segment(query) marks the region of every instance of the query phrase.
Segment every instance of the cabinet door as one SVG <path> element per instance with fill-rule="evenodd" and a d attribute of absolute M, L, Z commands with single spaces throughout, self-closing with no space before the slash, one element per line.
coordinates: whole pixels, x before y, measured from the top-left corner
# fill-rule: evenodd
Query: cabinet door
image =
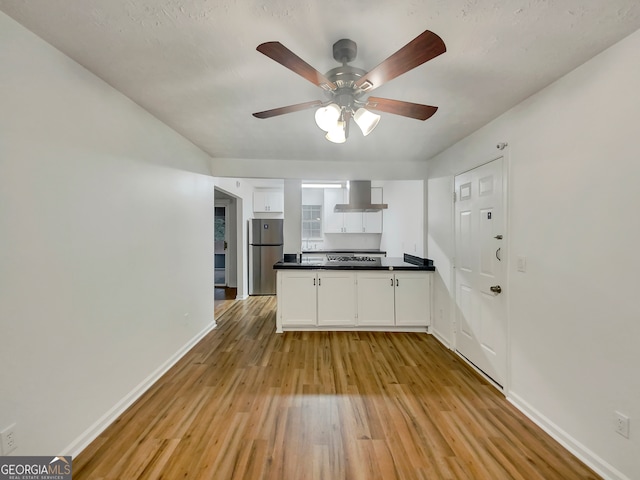
<path fill-rule="evenodd" d="M 383 223 L 383 210 L 378 212 L 364 212 L 362 215 L 362 231 L 365 233 L 382 233 Z M 371 199 L 372 203 L 377 204 L 383 203 L 382 187 L 373 187 L 371 190 Z"/>
<path fill-rule="evenodd" d="M 324 189 L 324 221 L 324 233 L 344 233 L 344 214 L 334 212 L 335 205 L 339 203 L 345 203 L 346 189 Z"/>
<path fill-rule="evenodd" d="M 387 326 L 394 325 L 394 275 L 390 272 L 357 272 L 357 324 L 363 326 Z"/>
<path fill-rule="evenodd" d="M 355 274 L 350 272 L 336 271 L 324 271 L 318 273 L 318 285 L 317 289 L 318 301 L 318 325 L 331 326 L 355 326 L 356 303 L 355 282 Z"/>
<path fill-rule="evenodd" d="M 342 214 L 344 217 L 344 233 L 363 233 L 363 212 L 348 212 Z"/>
<path fill-rule="evenodd" d="M 279 281 L 277 298 L 279 314 L 281 317 L 281 322 L 283 326 L 311 326 L 316 325 L 316 285 L 317 281 L 315 272 L 279 271 Z"/>
<path fill-rule="evenodd" d="M 395 291 L 395 309 L 396 325 L 415 326 L 426 326 L 430 325 L 430 274 L 426 273 L 407 272 L 405 273 L 395 273 L 395 280 L 396 284 Z"/>
<path fill-rule="evenodd" d="M 268 211 L 267 208 L 267 200 L 265 191 L 254 191 L 253 196 L 253 208 L 254 212 L 264 212 Z"/>
<path fill-rule="evenodd" d="M 269 212 L 284 212 L 284 196 L 283 191 L 278 190 L 276 191 L 268 191 L 266 194 L 266 201 L 267 207 Z"/>
<path fill-rule="evenodd" d="M 283 191 L 279 190 L 255 190 L 253 196 L 253 208 L 254 212 L 283 212 L 284 208 L 284 198 Z"/>

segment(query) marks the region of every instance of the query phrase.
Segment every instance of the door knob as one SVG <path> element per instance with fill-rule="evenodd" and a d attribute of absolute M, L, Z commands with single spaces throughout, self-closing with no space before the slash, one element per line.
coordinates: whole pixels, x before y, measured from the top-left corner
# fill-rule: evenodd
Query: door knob
<path fill-rule="evenodd" d="M 500 294 L 502 290 L 500 285 L 490 286 L 490 291 L 497 294 Z"/>

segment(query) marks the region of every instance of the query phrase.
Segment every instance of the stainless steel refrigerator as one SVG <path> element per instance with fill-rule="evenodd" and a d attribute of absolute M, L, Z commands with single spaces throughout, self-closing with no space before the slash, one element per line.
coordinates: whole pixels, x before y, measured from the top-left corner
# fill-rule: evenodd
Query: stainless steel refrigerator
<path fill-rule="evenodd" d="M 283 219 L 251 219 L 249 225 L 249 295 L 272 295 L 276 293 L 276 272 L 273 268 L 274 263 L 283 260 Z"/>

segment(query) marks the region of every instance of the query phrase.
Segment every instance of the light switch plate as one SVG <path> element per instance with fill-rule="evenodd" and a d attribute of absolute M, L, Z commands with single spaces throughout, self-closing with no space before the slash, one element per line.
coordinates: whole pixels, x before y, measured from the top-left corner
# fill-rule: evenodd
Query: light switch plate
<path fill-rule="evenodd" d="M 517 255 L 517 271 L 522 272 L 526 272 L 527 264 L 527 260 L 526 256 L 521 255 Z"/>

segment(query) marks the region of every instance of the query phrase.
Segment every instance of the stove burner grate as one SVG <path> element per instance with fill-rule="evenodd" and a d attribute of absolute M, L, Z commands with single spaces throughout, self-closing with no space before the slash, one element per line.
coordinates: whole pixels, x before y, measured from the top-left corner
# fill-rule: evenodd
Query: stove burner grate
<path fill-rule="evenodd" d="M 327 255 L 327 260 L 333 262 L 375 262 L 379 259 L 377 257 L 365 256 L 349 256 L 331 255 Z"/>

